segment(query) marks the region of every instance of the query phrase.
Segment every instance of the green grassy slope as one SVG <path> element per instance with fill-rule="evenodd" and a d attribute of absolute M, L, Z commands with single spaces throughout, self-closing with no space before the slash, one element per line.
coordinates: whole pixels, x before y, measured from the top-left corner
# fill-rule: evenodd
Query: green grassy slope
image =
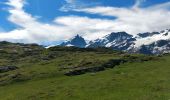
<path fill-rule="evenodd" d="M 170 56 L 167 55 L 162 57 L 153 57 L 151 60 L 150 56 L 140 55 L 129 55 L 125 53 L 110 50 L 110 49 L 99 48 L 99 49 L 90 49 L 69 48 L 57 47 L 46 50 L 39 47 L 32 47 L 31 45 L 32 52 L 25 56 L 25 50 L 19 47 L 21 52 L 13 54 L 8 48 L 8 53 L 0 52 L 2 56 L 0 58 L 0 65 L 15 65 L 19 69 L 7 72 L 0 73 L 0 100 L 169 100 L 170 98 L 170 78 L 169 80 L 170 72 Z M 80 75 L 72 76 L 68 76 L 64 75 L 64 73 L 71 70 L 75 70 L 83 68 L 98 66 L 112 59 L 121 59 L 129 59 L 128 62 L 115 67 L 112 69 L 109 68 L 103 71 L 94 73 L 88 73 Z M 15 55 L 16 59 L 10 57 Z"/>

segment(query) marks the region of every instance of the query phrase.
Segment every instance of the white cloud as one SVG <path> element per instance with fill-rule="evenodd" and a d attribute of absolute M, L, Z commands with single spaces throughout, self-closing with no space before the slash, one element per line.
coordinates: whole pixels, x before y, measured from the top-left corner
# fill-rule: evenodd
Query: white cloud
<path fill-rule="evenodd" d="M 26 4 L 25 0 L 9 0 L 7 3 L 10 7 L 9 11 L 10 15 L 8 18 L 8 20 L 21 27 L 19 28 L 9 32 L 0 32 L 0 40 L 6 40 L 14 42 L 26 42 L 28 43 L 33 42 L 40 43 L 46 41 L 59 41 L 63 40 L 68 39 L 77 34 L 81 34 L 82 35 L 87 39 L 92 40 L 90 39 L 95 39 L 99 37 L 101 37 L 112 32 L 119 31 L 125 31 L 131 34 L 136 34 L 141 32 L 152 31 L 158 31 L 164 29 L 169 28 L 170 22 L 170 12 L 168 9 L 169 5 L 170 7 L 170 2 L 153 6 L 152 7 L 142 8 L 139 7 L 141 2 L 138 1 L 135 5 L 130 8 L 107 7 L 100 7 L 102 6 L 89 8 L 73 9 L 76 11 L 89 13 L 94 14 L 98 14 L 102 16 L 112 16 L 117 18 L 112 20 L 98 18 L 94 18 L 75 16 L 76 15 L 71 16 L 67 16 L 59 17 L 55 18 L 53 24 L 51 23 L 45 23 L 39 22 L 37 18 L 27 13 L 23 10 L 24 4 Z M 72 3 L 76 1 L 73 0 L 67 0 L 68 3 Z"/>
<path fill-rule="evenodd" d="M 84 35 L 86 39 L 95 39 L 101 37 L 102 37 L 107 34 L 113 31 L 114 29 L 114 31 L 118 31 L 120 30 L 115 30 L 113 26 L 117 26 L 113 22 L 112 20 L 100 19 L 94 19 L 86 17 L 71 16 L 68 16 L 64 17 L 60 17 L 55 19 L 55 23 L 62 24 L 66 27 L 64 28 L 69 30 L 69 32 L 73 32 L 75 33 Z"/>
<path fill-rule="evenodd" d="M 23 8 L 25 1 L 23 0 L 9 0 L 6 4 L 14 8 L 15 9 L 21 10 Z"/>
<path fill-rule="evenodd" d="M 97 7 L 81 9 L 77 9 L 77 11 L 89 13 L 94 14 L 98 14 L 104 16 L 112 16 L 117 18 L 112 22 L 116 25 L 118 25 L 118 27 L 116 26 L 112 26 L 117 28 L 113 28 L 121 31 L 122 30 L 128 32 L 131 34 L 136 34 L 140 32 L 155 31 L 159 31 L 163 29 L 169 28 L 170 22 L 170 12 L 167 8 L 169 5 L 170 7 L 170 2 L 169 2 L 167 3 L 166 3 L 150 7 L 146 8 L 141 8 L 137 7 L 139 4 L 134 8 L 135 7 L 130 8 L 126 8 L 110 7 L 100 7 L 102 6 Z"/>

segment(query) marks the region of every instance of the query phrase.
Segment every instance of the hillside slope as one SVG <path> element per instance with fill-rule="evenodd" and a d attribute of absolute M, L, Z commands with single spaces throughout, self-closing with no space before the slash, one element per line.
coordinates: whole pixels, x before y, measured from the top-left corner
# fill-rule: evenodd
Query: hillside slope
<path fill-rule="evenodd" d="M 93 49 L 87 48 L 87 49 L 71 47 L 53 47 L 48 49 L 44 49 L 43 47 L 35 45 L 23 46 L 19 44 L 10 44 L 7 49 L 2 49 L 0 53 L 3 57 L 1 55 L 0 62 L 0 70 L 5 67 L 10 66 L 16 66 L 17 68 L 13 70 L 8 70 L 4 72 L 0 72 L 0 99 L 3 100 L 126 100 L 166 100 L 170 99 L 170 82 L 169 78 L 170 70 L 170 55 L 165 55 L 161 57 L 155 56 L 148 56 L 137 54 L 129 54 L 122 52 L 114 51 L 110 49 L 106 48 L 97 48 Z M 81 71 L 83 70 L 83 73 L 76 74 L 70 75 L 65 75 L 66 73 L 74 71 Z M 113 66 L 117 60 L 122 60 L 122 62 Z M 104 68 L 104 70 L 96 70 L 97 67 Z M 8 49 L 12 47 L 12 48 L 17 47 L 17 50 L 13 49 Z M 25 46 L 27 47 L 26 51 L 24 50 Z M 28 54 L 27 50 L 31 51 Z M 108 63 L 111 61 L 113 63 Z"/>

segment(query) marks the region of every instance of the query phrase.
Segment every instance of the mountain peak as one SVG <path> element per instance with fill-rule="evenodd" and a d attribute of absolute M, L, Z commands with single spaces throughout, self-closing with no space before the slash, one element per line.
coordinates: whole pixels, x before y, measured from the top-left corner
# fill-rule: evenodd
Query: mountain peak
<path fill-rule="evenodd" d="M 76 40 L 80 40 L 78 39 L 84 40 L 84 38 L 78 34 L 75 36 L 71 39 L 70 38 L 71 41 Z"/>
<path fill-rule="evenodd" d="M 75 37 L 81 37 L 78 33 Z"/>
<path fill-rule="evenodd" d="M 82 48 L 86 46 L 86 42 L 84 38 L 77 34 L 77 35 L 68 41 L 62 43 L 61 46 L 70 46 L 81 47 Z"/>

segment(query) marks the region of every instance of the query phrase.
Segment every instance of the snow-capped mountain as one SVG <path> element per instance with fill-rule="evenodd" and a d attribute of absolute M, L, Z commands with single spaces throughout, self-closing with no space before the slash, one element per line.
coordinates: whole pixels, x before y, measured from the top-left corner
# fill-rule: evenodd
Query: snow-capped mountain
<path fill-rule="evenodd" d="M 133 36 L 125 32 L 120 32 L 114 33 L 114 32 L 110 34 L 102 38 L 103 39 L 98 39 L 90 42 L 86 47 L 110 47 L 116 50 L 127 50 L 131 48 L 132 46 L 133 48 L 134 42 L 135 41 L 136 41 L 135 37 L 134 39 Z"/>
<path fill-rule="evenodd" d="M 76 36 L 68 41 L 63 42 L 61 45 L 62 46 L 72 46 L 79 47 L 83 48 L 87 45 L 85 39 L 78 35 L 76 35 Z"/>
<path fill-rule="evenodd" d="M 72 39 L 66 42 L 64 42 L 60 45 L 63 46 L 74 46 L 84 48 L 84 47 L 88 48 L 105 47 L 109 47 L 114 49 L 115 50 L 119 50 L 126 51 L 132 53 L 136 53 L 151 54 L 155 54 L 170 53 L 170 29 L 168 29 L 158 32 L 152 32 L 140 33 L 135 36 L 129 34 L 125 32 L 112 32 L 112 33 L 107 35 L 102 38 L 101 38 L 94 40 L 91 41 L 87 43 L 84 38 L 78 35 L 76 36 Z"/>

